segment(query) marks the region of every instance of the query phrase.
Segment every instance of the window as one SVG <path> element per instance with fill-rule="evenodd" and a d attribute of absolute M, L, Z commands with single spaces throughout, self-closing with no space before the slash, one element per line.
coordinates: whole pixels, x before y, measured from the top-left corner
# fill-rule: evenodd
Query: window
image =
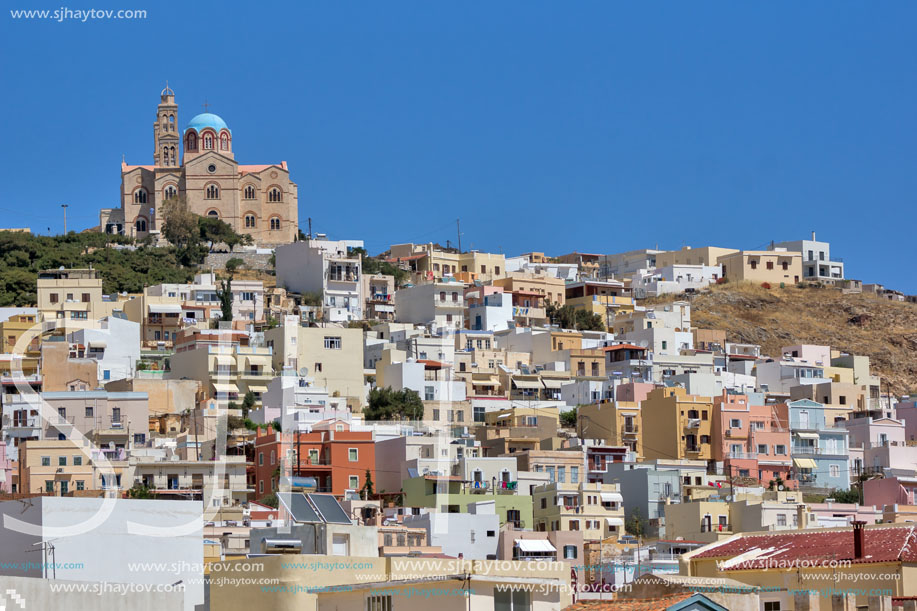
<path fill-rule="evenodd" d="M 786 271 L 788 270 L 788 262 L 785 261 L 781 263 L 782 267 L 783 270 Z"/>
<path fill-rule="evenodd" d="M 755 260 L 750 260 L 749 263 L 750 268 L 753 270 L 757 269 L 757 261 Z"/>
<path fill-rule="evenodd" d="M 498 275 L 500 274 L 500 268 L 499 266 L 495 266 L 494 269 L 494 273 Z"/>
<path fill-rule="evenodd" d="M 89 406 L 85 407 L 85 417 L 88 418 L 92 418 L 93 416 L 93 408 L 92 406 Z"/>
<path fill-rule="evenodd" d="M 481 265 L 481 273 L 484 274 L 486 273 L 486 267 L 485 265 Z"/>
<path fill-rule="evenodd" d="M 786 526 L 787 524 L 787 519 L 786 514 L 780 513 L 781 514 L 777 514 L 777 526 Z"/>
<path fill-rule="evenodd" d="M 244 223 L 246 228 L 252 228 L 256 227 L 256 219 L 255 215 L 251 214 L 247 214 L 244 218 Z"/>
<path fill-rule="evenodd" d="M 763 611 L 781 611 L 780 602 L 778 601 L 768 601 L 763 603 Z"/>
<path fill-rule="evenodd" d="M 577 559 L 577 549 L 575 545 L 565 545 L 563 548 L 563 559 Z"/>
<path fill-rule="evenodd" d="M 833 464 L 829 466 L 829 472 L 831 477 L 839 477 L 839 466 L 835 464 Z"/>
<path fill-rule="evenodd" d="M 562 483 L 566 483 L 566 468 L 563 466 L 558 466 L 557 469 L 557 476 L 558 482 Z"/>
<path fill-rule="evenodd" d="M 219 218 L 219 213 L 215 210 L 211 210 L 206 214 L 210 217 L 215 218 Z"/>
<path fill-rule="evenodd" d="M 570 470 L 571 472 L 571 483 L 578 483 L 579 475 L 579 468 L 576 466 L 571 466 Z"/>
<path fill-rule="evenodd" d="M 84 319 L 88 319 L 88 312 L 72 311 L 71 314 L 71 319 L 76 320 Z"/>
<path fill-rule="evenodd" d="M 77 480 L 76 483 L 76 490 L 80 491 L 84 490 L 84 480 Z"/>
<path fill-rule="evenodd" d="M 112 415 L 111 417 L 113 425 L 121 422 L 121 409 L 115 406 L 112 410 Z"/>
<path fill-rule="evenodd" d="M 359 487 L 359 477 L 355 475 L 351 475 L 350 477 L 349 475 L 349 488 L 354 489 L 358 489 Z"/>
<path fill-rule="evenodd" d="M 67 460 L 66 456 L 59 456 L 58 459 L 58 466 L 67 466 Z"/>
<path fill-rule="evenodd" d="M 742 427 L 742 423 L 740 419 L 731 419 L 730 422 L 730 428 L 740 428 Z"/>
<path fill-rule="evenodd" d="M 203 148 L 206 150 L 213 150 L 213 135 L 208 133 L 204 135 L 203 140 Z"/>
<path fill-rule="evenodd" d="M 424 400 L 431 401 L 435 400 L 435 390 L 433 386 L 424 386 Z"/>
<path fill-rule="evenodd" d="M 186 139 L 186 150 L 197 150 L 197 139 L 196 134 L 193 133 L 189 133 Z"/>
<path fill-rule="evenodd" d="M 771 270 L 775 269 L 774 268 L 774 265 L 772 261 L 768 261 L 767 263 L 766 261 L 766 269 Z"/>
<path fill-rule="evenodd" d="M 243 192 L 243 198 L 251 200 L 251 199 L 255 199 L 256 194 L 255 189 L 252 185 L 245 185 Z"/>
<path fill-rule="evenodd" d="M 134 191 L 134 204 L 147 204 L 147 193 L 145 189 L 141 188 Z"/>
<path fill-rule="evenodd" d="M 58 303 L 59 299 L 59 297 L 57 293 L 51 293 L 49 296 L 50 303 Z"/>
<path fill-rule="evenodd" d="M 148 227 L 147 222 L 143 217 L 139 217 L 135 222 L 135 230 L 138 232 L 146 232 Z"/>
<path fill-rule="evenodd" d="M 317 361 L 314 365 L 314 371 L 317 373 L 321 373 L 322 371 L 322 363 L 318 362 Z"/>
<path fill-rule="evenodd" d="M 778 455 L 785 455 L 786 453 L 786 446 L 784 445 L 775 445 L 775 454 Z"/>
<path fill-rule="evenodd" d="M 338 336 L 325 336 L 324 341 L 324 348 L 338 350 L 342 349 L 342 338 Z"/>
<path fill-rule="evenodd" d="M 47 480 L 45 483 L 45 491 L 48 493 L 53 493 L 54 491 L 54 481 L 52 480 Z"/>
<path fill-rule="evenodd" d="M 165 187 L 163 194 L 165 200 L 174 199 L 177 195 L 177 188 L 173 185 L 169 185 Z"/>
<path fill-rule="evenodd" d="M 135 444 L 144 444 L 145 442 L 145 436 L 147 436 L 143 433 L 135 433 L 133 436 L 133 440 Z"/>
<path fill-rule="evenodd" d="M 82 464 L 82 456 L 78 455 L 74 455 L 76 456 L 73 456 L 73 465 L 76 466 L 81 466 Z"/>
<path fill-rule="evenodd" d="M 274 187 L 269 190 L 268 195 L 268 201 L 271 203 L 277 203 L 282 201 L 282 191 L 278 188 Z"/>
<path fill-rule="evenodd" d="M 572 531 L 576 531 L 580 530 L 579 525 L 579 520 L 570 520 L 568 530 Z M 587 529 L 588 527 L 588 522 L 590 521 L 587 521 Z"/>
<path fill-rule="evenodd" d="M 281 228 L 281 222 L 279 217 L 272 217 L 270 220 L 270 230 L 280 230 Z"/>
<path fill-rule="evenodd" d="M 374 595 L 368 597 L 366 600 L 366 611 L 392 611 L 393 607 L 393 595 Z"/>
<path fill-rule="evenodd" d="M 259 452 L 258 459 L 259 466 L 263 466 L 264 462 L 264 456 L 263 452 Z"/>
<path fill-rule="evenodd" d="M 206 199 L 213 200 L 219 199 L 220 195 L 218 186 L 211 184 L 206 187 L 205 195 Z"/>
<path fill-rule="evenodd" d="M 758 444 L 758 448 L 757 450 L 758 454 L 768 455 L 768 445 L 766 444 Z"/>
<path fill-rule="evenodd" d="M 50 466 L 51 464 L 51 460 L 49 456 L 42 456 L 41 459 L 41 466 Z"/>
<path fill-rule="evenodd" d="M 356 448 L 349 448 L 348 451 L 348 458 L 350 462 L 357 462 L 358 460 L 358 449 Z"/>
<path fill-rule="evenodd" d="M 223 150 L 228 150 L 229 148 L 229 140 L 227 134 L 224 133 L 220 135 L 220 149 Z"/>
<path fill-rule="evenodd" d="M 259 494 L 263 494 L 264 492 L 264 484 L 263 480 L 259 480 Z"/>

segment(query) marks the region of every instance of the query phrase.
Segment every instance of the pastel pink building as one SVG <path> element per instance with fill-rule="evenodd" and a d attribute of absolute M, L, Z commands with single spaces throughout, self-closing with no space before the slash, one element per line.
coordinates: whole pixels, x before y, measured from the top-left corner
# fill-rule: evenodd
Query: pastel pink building
<path fill-rule="evenodd" d="M 756 479 L 766 487 L 770 481 L 780 478 L 788 489 L 796 489 L 799 483 L 791 478 L 790 433 L 786 410 L 780 411 L 777 405 L 752 405 L 748 396 L 743 394 L 731 394 L 724 390 L 722 395 L 714 398 L 713 416 L 711 426 L 711 455 L 714 461 L 723 461 L 725 473 L 734 477 L 748 477 Z"/>
<path fill-rule="evenodd" d="M 863 488 L 865 504 L 881 507 L 888 505 L 915 505 L 915 489 L 917 489 L 917 478 L 891 477 L 865 480 Z"/>
<path fill-rule="evenodd" d="M 8 493 L 12 491 L 13 465 L 13 461 L 6 456 L 7 447 L 4 443 L 0 443 L 0 492 Z"/>
<path fill-rule="evenodd" d="M 896 418 L 904 423 L 905 429 L 905 439 L 911 441 L 917 440 L 917 404 L 913 401 L 908 401 L 897 404 L 895 412 Z"/>
<path fill-rule="evenodd" d="M 809 345 L 796 345 L 792 346 L 787 346 L 782 348 L 782 353 L 790 357 L 803 360 L 810 364 L 815 364 L 823 366 L 830 366 L 831 362 L 831 350 L 829 346 Z"/>
<path fill-rule="evenodd" d="M 617 401 L 625 401 L 640 402 L 645 401 L 650 391 L 657 387 L 653 384 L 640 382 L 629 382 L 616 385 L 615 390 L 615 395 L 614 399 Z"/>

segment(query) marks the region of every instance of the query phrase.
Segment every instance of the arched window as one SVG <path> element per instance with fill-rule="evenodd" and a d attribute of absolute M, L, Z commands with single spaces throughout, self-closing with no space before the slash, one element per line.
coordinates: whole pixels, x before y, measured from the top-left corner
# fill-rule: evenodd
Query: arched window
<path fill-rule="evenodd" d="M 175 126 L 174 128 L 175 122 L 175 118 L 174 114 L 170 114 L 169 117 L 170 128 L 173 132 L 175 128 Z"/>
<path fill-rule="evenodd" d="M 219 213 L 215 210 L 209 210 L 207 214 L 208 217 L 217 218 L 219 218 Z"/>
<path fill-rule="evenodd" d="M 275 187 L 274 187 L 269 190 L 268 197 L 268 202 L 282 202 L 282 191 Z"/>
<path fill-rule="evenodd" d="M 219 193 L 219 189 L 216 185 L 212 184 L 207 186 L 206 191 L 206 199 L 219 199 L 220 195 Z"/>
<path fill-rule="evenodd" d="M 167 185 L 164 190 L 163 195 L 163 200 L 169 200 L 175 198 L 177 195 L 177 188 L 173 185 Z"/>
<path fill-rule="evenodd" d="M 220 137 L 220 149 L 223 150 L 228 150 L 229 148 L 229 140 L 227 134 L 223 133 Z"/>
<path fill-rule="evenodd" d="M 270 220 L 270 230 L 274 231 L 275 230 L 280 230 L 281 226 L 281 221 L 279 217 L 272 217 Z"/>
<path fill-rule="evenodd" d="M 147 222 L 145 218 L 139 217 L 135 223 L 135 227 L 137 232 L 147 232 Z"/>
<path fill-rule="evenodd" d="M 206 133 L 203 137 L 203 150 L 212 150 L 214 145 L 214 141 L 212 133 Z"/>
<path fill-rule="evenodd" d="M 186 138 L 186 150 L 193 151 L 197 149 L 197 137 L 194 132 L 190 132 Z"/>
<path fill-rule="evenodd" d="M 175 146 L 171 146 L 170 149 L 170 165 L 176 165 L 176 151 Z"/>
<path fill-rule="evenodd" d="M 142 187 L 134 192 L 134 203 L 141 204 L 147 204 L 147 193 Z"/>
<path fill-rule="evenodd" d="M 256 195 L 255 188 L 251 185 L 246 185 L 244 189 L 244 199 L 255 199 Z"/>
<path fill-rule="evenodd" d="M 244 223 L 246 228 L 256 228 L 256 219 L 255 215 L 251 214 L 246 214 L 244 218 Z"/>

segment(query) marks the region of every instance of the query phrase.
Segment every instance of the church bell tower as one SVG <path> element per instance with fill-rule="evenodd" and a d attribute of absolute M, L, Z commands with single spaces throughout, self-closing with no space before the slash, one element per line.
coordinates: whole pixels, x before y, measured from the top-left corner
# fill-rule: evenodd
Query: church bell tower
<path fill-rule="evenodd" d="M 161 100 L 157 108 L 157 115 L 154 127 L 154 164 L 161 167 L 178 167 L 180 151 L 180 137 L 178 131 L 178 107 L 175 101 L 174 91 L 170 89 L 167 83 L 160 95 Z"/>

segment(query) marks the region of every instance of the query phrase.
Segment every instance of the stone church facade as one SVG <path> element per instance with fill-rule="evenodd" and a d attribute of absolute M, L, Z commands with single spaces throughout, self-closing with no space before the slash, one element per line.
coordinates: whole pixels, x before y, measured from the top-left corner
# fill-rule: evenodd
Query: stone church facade
<path fill-rule="evenodd" d="M 287 164 L 241 165 L 235 161 L 231 131 L 220 116 L 207 112 L 196 115 L 181 133 L 178 128 L 178 108 L 173 91 L 167 87 L 161 92 L 154 129 L 154 165 L 131 165 L 121 162 L 121 208 L 101 210 L 99 228 L 109 233 L 120 233 L 138 238 L 158 233 L 162 229 L 161 207 L 164 202 L 175 197 L 184 198 L 193 213 L 218 218 L 229 224 L 238 233 L 250 234 L 258 245 L 272 245 L 293 242 L 298 232 L 298 186 L 291 181 Z"/>

